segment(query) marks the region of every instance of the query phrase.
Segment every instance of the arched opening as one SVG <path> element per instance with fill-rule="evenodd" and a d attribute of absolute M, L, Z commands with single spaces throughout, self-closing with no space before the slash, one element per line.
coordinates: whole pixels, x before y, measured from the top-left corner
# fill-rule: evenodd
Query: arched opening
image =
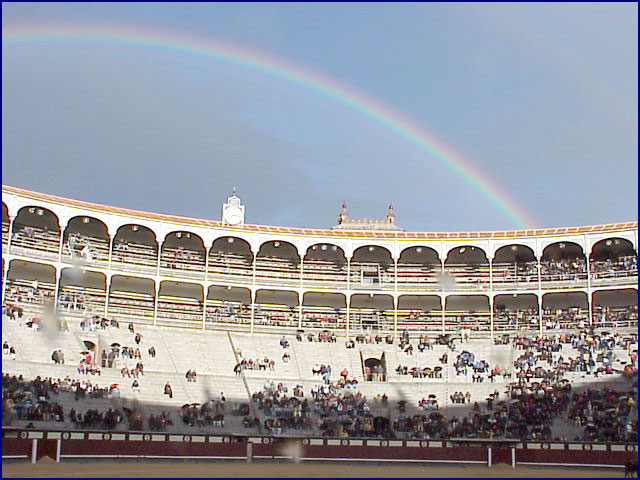
<path fill-rule="evenodd" d="M 155 233 L 147 227 L 135 224 L 128 224 L 120 227 L 113 239 L 112 260 L 112 268 L 151 274 L 157 274 L 158 244 L 156 240 Z"/>
<path fill-rule="evenodd" d="M 394 330 L 394 301 L 392 295 L 380 294 L 352 294 L 350 301 L 350 327 L 352 331 L 363 333 L 392 333 Z"/>
<path fill-rule="evenodd" d="M 158 295 L 157 326 L 177 326 L 185 328 L 202 328 L 203 320 L 203 289 L 202 285 L 183 282 L 165 281 L 161 281 Z"/>
<path fill-rule="evenodd" d="M 433 248 L 422 246 L 415 246 L 404 249 L 401 253 L 397 265 L 397 286 L 398 290 L 440 291 L 441 287 L 439 281 L 442 275 L 442 265 L 437 252 Z"/>
<path fill-rule="evenodd" d="M 104 267 L 108 267 L 110 240 L 107 227 L 102 221 L 90 216 L 76 216 L 69 220 L 63 235 L 63 242 L 62 257 L 63 261 L 79 264 L 88 264 L 93 266 Z"/>
<path fill-rule="evenodd" d="M 207 297 L 206 326 L 212 329 L 219 325 L 249 325 L 251 322 L 251 292 L 248 288 L 244 288 L 227 286 L 211 285 L 208 289 Z"/>
<path fill-rule="evenodd" d="M 216 281 L 227 281 L 231 280 L 234 283 L 252 283 L 253 273 L 253 254 L 250 246 L 248 242 L 238 237 L 226 236 L 216 239 L 213 243 L 209 253 L 208 274 L 208 279 Z"/>
<path fill-rule="evenodd" d="M 536 294 L 516 294 L 510 295 L 504 294 L 494 296 L 494 331 L 536 331 L 539 327 L 539 317 L 538 300 Z"/>
<path fill-rule="evenodd" d="M 380 358 L 371 357 L 364 359 L 363 363 L 364 375 L 365 381 L 378 382 L 387 382 L 387 374 L 385 354 L 383 353 Z"/>
<path fill-rule="evenodd" d="M 206 253 L 203 240 L 197 234 L 185 231 L 176 231 L 168 234 L 162 244 L 160 258 L 160 271 L 161 275 L 172 277 L 187 277 L 202 280 L 205 275 L 205 265 Z"/>
<path fill-rule="evenodd" d="M 13 307 L 17 308 L 24 314 L 39 315 L 45 312 L 53 311 L 55 295 L 56 269 L 50 265 L 18 260 L 10 260 L 8 268 L 5 295 L 5 303 L 9 308 Z"/>
<path fill-rule="evenodd" d="M 507 290 L 528 289 L 534 287 L 538 281 L 538 275 L 537 260 L 533 251 L 530 247 L 518 244 L 514 244 L 501 247 L 495 253 L 492 265 L 493 286 L 494 290 Z"/>
<path fill-rule="evenodd" d="M 638 322 L 638 293 L 637 289 L 628 288 L 630 289 L 605 290 L 597 291 L 592 294 L 593 308 L 593 327 L 619 328 L 628 327 L 637 328 Z"/>
<path fill-rule="evenodd" d="M 10 225 L 10 220 L 7 206 L 3 201 L 2 206 L 2 237 L 3 253 L 6 253 L 6 248 L 8 244 Z"/>
<path fill-rule="evenodd" d="M 263 285 L 279 285 L 300 286 L 300 257 L 295 246 L 289 242 L 273 240 L 265 242 L 261 245 L 256 257 L 256 283 Z"/>
<path fill-rule="evenodd" d="M 74 314 L 81 315 L 89 314 L 102 316 L 105 315 L 106 291 L 106 278 L 104 274 L 73 267 L 75 268 L 62 268 L 59 285 L 58 304 L 58 309 L 68 315 Z"/>
<path fill-rule="evenodd" d="M 582 292 L 569 292 L 565 293 L 550 293 L 544 294 L 542 298 L 543 316 L 544 327 L 548 330 L 561 330 L 574 329 L 578 328 L 582 329 L 590 324 L 589 319 L 588 298 L 586 293 Z"/>
<path fill-rule="evenodd" d="M 28 206 L 20 209 L 13 222 L 12 230 L 11 253 L 18 255 L 24 255 L 30 257 L 58 260 L 60 241 L 60 230 L 58 217 L 51 211 L 45 208 L 34 206 Z"/>
<path fill-rule="evenodd" d="M 256 283 L 263 285 L 283 285 L 300 286 L 300 256 L 295 246 L 291 243 L 280 240 L 271 240 L 262 244 L 256 256 Z"/>
<path fill-rule="evenodd" d="M 394 279 L 395 275 L 394 270 L 394 262 L 390 251 L 385 247 L 373 245 L 368 245 L 356 248 L 351 259 L 351 272 L 350 285 L 351 289 L 377 290 L 380 289 L 393 289 Z"/>
<path fill-rule="evenodd" d="M 592 285 L 603 285 L 637 283 L 637 254 L 633 247 L 633 244 L 628 240 L 620 238 L 609 238 L 600 241 L 593 245 L 590 257 L 590 263 L 591 279 Z"/>
<path fill-rule="evenodd" d="M 298 293 L 293 291 L 261 289 L 256 292 L 254 320 L 254 325 L 259 326 L 297 327 L 299 321 L 298 311 L 299 301 Z"/>
<path fill-rule="evenodd" d="M 540 263 L 541 273 L 541 281 L 544 287 L 548 288 L 553 286 L 566 287 L 568 283 L 572 286 L 586 286 L 587 279 L 586 260 L 582 247 L 574 242 L 557 242 L 547 246 L 544 250 Z"/>
<path fill-rule="evenodd" d="M 401 295 L 398 300 L 398 331 L 419 332 L 442 332 L 442 303 L 440 297 L 435 295 Z"/>
<path fill-rule="evenodd" d="M 490 331 L 490 307 L 488 295 L 451 295 L 446 297 L 445 302 L 445 333 L 451 333 L 463 329 L 467 329 L 478 332 L 486 332 Z"/>
<path fill-rule="evenodd" d="M 306 292 L 303 296 L 302 323 L 302 328 L 338 330 L 346 328 L 346 295 L 338 293 Z"/>
<path fill-rule="evenodd" d="M 488 290 L 490 281 L 489 262 L 483 249 L 475 246 L 457 246 L 449 251 L 446 259 L 444 263 L 444 274 L 442 279 L 442 283 L 445 291 L 467 291 Z"/>
<path fill-rule="evenodd" d="M 345 288 L 347 283 L 347 260 L 345 255 L 343 249 L 338 246 L 326 243 L 319 243 L 309 247 L 306 252 L 303 261 L 303 282 L 309 286 L 327 286 L 337 288 Z"/>
<path fill-rule="evenodd" d="M 145 324 L 153 324 L 154 320 L 155 294 L 155 282 L 151 279 L 137 277 L 118 275 L 114 275 L 111 279 L 109 287 L 109 301 L 107 317 L 112 318 L 122 319 L 136 323 Z"/>

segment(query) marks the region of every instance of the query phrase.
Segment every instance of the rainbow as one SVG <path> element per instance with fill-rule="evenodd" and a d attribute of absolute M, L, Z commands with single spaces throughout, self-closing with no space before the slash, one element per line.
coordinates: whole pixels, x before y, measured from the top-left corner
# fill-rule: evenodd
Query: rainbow
<path fill-rule="evenodd" d="M 420 126 L 380 103 L 332 79 L 265 54 L 240 47 L 223 44 L 211 40 L 143 28 L 108 25 L 21 25 L 3 26 L 2 37 L 2 48 L 29 45 L 72 43 L 109 45 L 152 49 L 215 60 L 243 68 L 287 82 L 329 99 L 361 115 L 399 136 L 448 169 L 483 196 L 519 228 L 530 229 L 536 224 L 534 217 L 517 204 L 511 196 L 490 180 L 489 176 L 477 170 L 470 161 Z"/>

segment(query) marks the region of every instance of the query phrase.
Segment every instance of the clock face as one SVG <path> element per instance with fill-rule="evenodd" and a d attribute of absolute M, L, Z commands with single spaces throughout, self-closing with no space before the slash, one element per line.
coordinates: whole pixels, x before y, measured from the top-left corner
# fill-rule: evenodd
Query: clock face
<path fill-rule="evenodd" d="M 225 222 L 231 225 L 236 225 L 241 223 L 243 218 L 242 212 L 240 208 L 236 206 L 228 206 L 225 210 L 224 218 Z"/>

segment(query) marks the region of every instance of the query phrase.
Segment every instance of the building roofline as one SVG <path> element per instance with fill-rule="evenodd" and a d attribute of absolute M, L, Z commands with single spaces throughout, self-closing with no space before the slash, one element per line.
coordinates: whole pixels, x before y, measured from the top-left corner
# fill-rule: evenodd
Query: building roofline
<path fill-rule="evenodd" d="M 230 227 L 225 225 L 224 228 L 241 231 L 334 237 L 369 238 L 415 240 L 495 238 L 524 237 L 580 234 L 635 229 L 639 226 L 637 221 L 614 223 L 596 225 L 534 229 L 487 231 L 441 232 L 383 231 L 367 230 L 340 230 L 294 227 L 247 224 L 240 227 Z M 211 220 L 142 211 L 81 201 L 53 195 L 36 192 L 2 184 L 2 191 L 19 195 L 37 200 L 42 200 L 66 206 L 72 206 L 110 213 L 124 215 L 146 219 L 171 222 L 203 227 L 212 227 L 223 228 L 222 222 Z"/>

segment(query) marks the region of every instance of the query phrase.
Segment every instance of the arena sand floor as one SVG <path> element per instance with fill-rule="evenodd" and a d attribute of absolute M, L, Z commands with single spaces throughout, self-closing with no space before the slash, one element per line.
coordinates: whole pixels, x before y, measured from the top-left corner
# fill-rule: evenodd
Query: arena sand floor
<path fill-rule="evenodd" d="M 71 461 L 58 463 L 46 457 L 35 464 L 27 462 L 3 462 L 2 471 L 2 478 L 86 478 L 95 477 L 118 478 L 126 477 L 135 478 L 287 478 L 295 477 L 302 478 L 392 478 L 396 477 L 419 478 L 551 478 L 593 478 L 624 477 L 624 468 L 530 467 L 521 466 L 514 469 L 502 463 L 491 467 L 471 465 L 467 466 L 416 465 L 358 464 L 305 462 L 298 464 L 287 462 L 259 461 L 251 463 L 228 461 L 223 462 L 217 461 L 202 462 L 194 461 L 165 461 L 89 462 Z"/>

